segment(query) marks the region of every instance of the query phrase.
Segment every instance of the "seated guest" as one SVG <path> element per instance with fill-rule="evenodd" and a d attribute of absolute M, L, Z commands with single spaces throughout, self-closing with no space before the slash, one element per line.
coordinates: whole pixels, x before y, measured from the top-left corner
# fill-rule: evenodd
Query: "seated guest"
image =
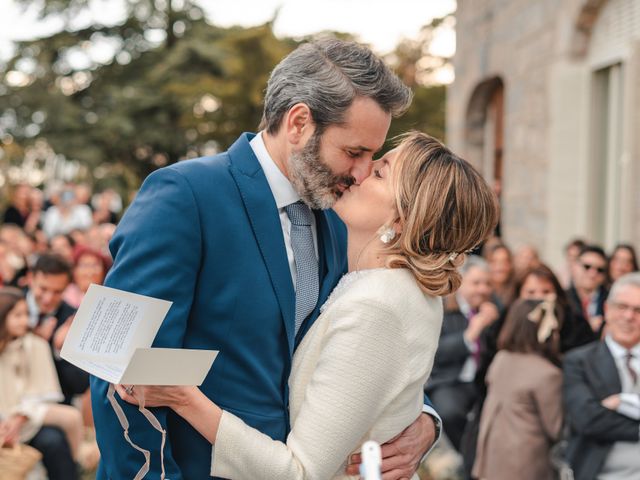
<path fill-rule="evenodd" d="M 460 269 L 462 276 L 462 283 L 455 295 L 445 298 L 444 309 L 444 318 L 438 347 L 431 376 L 425 388 L 435 408 L 441 416 L 445 433 L 456 449 L 460 449 L 461 438 L 467 422 L 467 415 L 476 400 L 477 392 L 474 383 L 481 346 L 480 337 L 488 326 L 492 325 L 499 317 L 498 308 L 490 300 L 492 292 L 490 284 L 490 269 L 485 260 L 476 256 L 470 256 Z"/>
<path fill-rule="evenodd" d="M 499 350 L 486 376 L 488 392 L 482 411 L 473 476 L 480 479 L 509 480 L 517 478 L 521 480 L 554 480 L 549 448 L 558 440 L 562 426 L 562 401 L 561 397 L 562 375 L 559 365 L 559 330 L 563 313 L 553 300 L 518 300 L 510 308 L 498 340 Z"/>
<path fill-rule="evenodd" d="M 63 398 L 51 356 L 49 345 L 42 339 L 29 332 L 27 306 L 21 291 L 13 288 L 1 288 L 0 293 L 0 447 L 13 445 L 17 443 L 30 443 L 43 454 L 43 462 L 48 472 L 49 479 L 71 480 L 77 478 L 74 460 L 78 453 L 83 431 L 80 411 L 73 407 L 55 403 Z M 63 432 L 64 436 L 56 435 L 56 429 Z M 48 426 L 52 431 L 41 431 Z M 0 478 L 5 478 L 0 471 Z"/>
<path fill-rule="evenodd" d="M 576 269 L 577 264 L 580 253 L 586 244 L 581 238 L 574 238 L 566 245 L 564 250 L 565 256 L 565 263 L 563 264 L 558 272 L 558 279 L 560 280 L 561 284 L 565 290 L 570 288 L 573 283 L 574 270 Z"/>
<path fill-rule="evenodd" d="M 64 293 L 63 300 L 74 308 L 78 308 L 86 292 L 91 284 L 101 285 L 104 281 L 107 272 L 110 265 L 110 260 L 101 253 L 86 246 L 77 246 L 73 255 L 74 262 L 73 273 L 73 281 L 67 288 Z"/>
<path fill-rule="evenodd" d="M 575 315 L 569 304 L 566 294 L 552 270 L 543 263 L 526 272 L 517 285 L 517 292 L 518 298 L 523 299 L 541 300 L 547 298 L 551 295 L 555 296 L 558 306 L 563 313 L 563 320 L 560 332 L 560 348 L 563 353 L 573 348 L 592 342 L 598 338 L 582 315 Z"/>
<path fill-rule="evenodd" d="M 27 293 L 27 301 L 29 309 L 30 325 L 34 332 L 46 340 L 51 344 L 55 364 L 66 403 L 70 403 L 72 396 L 84 393 L 89 388 L 89 375 L 85 372 L 59 357 L 58 353 L 60 345 L 56 347 L 53 343 L 57 332 L 66 323 L 70 323 L 76 310 L 61 299 L 71 280 L 71 268 L 64 258 L 54 254 L 45 254 L 40 256 L 33 268 L 31 274 L 30 287 Z"/>
<path fill-rule="evenodd" d="M 15 224 L 7 224 L 0 226 L 0 243 L 5 246 L 0 253 L 5 257 L 1 261 L 5 264 L 0 267 L 2 271 L 3 284 L 7 286 L 20 286 L 24 281 L 24 277 L 27 273 L 27 259 L 32 254 L 33 244 L 23 230 Z"/>
<path fill-rule="evenodd" d="M 634 247 L 629 244 L 618 244 L 614 249 L 609 258 L 608 262 L 609 268 L 608 273 L 610 282 L 614 282 L 622 276 L 639 270 L 637 256 Z"/>
<path fill-rule="evenodd" d="M 491 283 L 495 298 L 500 310 L 507 310 L 515 298 L 515 274 L 511 252 L 507 246 L 502 243 L 488 247 L 486 258 L 489 264 L 491 275 Z"/>
<path fill-rule="evenodd" d="M 111 223 L 113 224 L 117 223 L 117 215 L 113 210 L 113 204 L 117 197 L 116 191 L 108 189 L 97 195 L 94 198 L 95 209 L 93 213 L 93 218 L 94 224 L 99 225 L 107 223 Z"/>
<path fill-rule="evenodd" d="M 20 276 L 20 273 L 24 267 L 24 262 L 19 253 L 19 252 L 8 243 L 0 239 L 0 286 L 15 286 Z"/>
<path fill-rule="evenodd" d="M 591 343 L 567 354 L 564 361 L 564 403 L 571 432 L 568 451 L 568 459 L 573 469 L 576 480 L 621 480 L 640 479 L 640 273 L 631 273 L 620 278 L 613 284 L 610 295 L 605 305 L 607 324 L 607 334 L 604 340 Z"/>
<path fill-rule="evenodd" d="M 57 254 L 61 256 L 68 262 L 72 264 L 74 260 L 73 255 L 74 249 L 76 245 L 76 242 L 73 237 L 69 234 L 59 234 L 51 238 L 49 242 L 50 246 L 51 253 Z"/>
<path fill-rule="evenodd" d="M 557 308 L 562 314 L 562 319 L 559 335 L 560 339 L 560 351 L 564 352 L 597 339 L 597 336 L 583 317 L 574 315 L 568 303 L 567 297 L 558 280 L 550 268 L 543 264 L 539 264 L 526 272 L 516 285 L 516 294 L 518 299 L 525 300 L 544 300 L 552 296 L 556 299 Z M 470 475 L 475 458 L 477 438 L 479 431 L 480 416 L 484 403 L 487 389 L 486 382 L 486 376 L 498 350 L 498 338 L 504 327 L 504 316 L 502 316 L 485 331 L 475 381 L 478 396 L 464 436 L 462 450 L 466 472 Z"/>
<path fill-rule="evenodd" d="M 21 228 L 24 228 L 28 220 L 31 213 L 31 187 L 26 184 L 18 184 L 13 187 L 10 204 L 6 209 L 3 215 L 3 224 L 14 224 Z"/>
<path fill-rule="evenodd" d="M 603 328 L 603 315 L 604 303 L 607 297 L 607 291 L 605 287 L 607 276 L 607 258 L 602 248 L 594 245 L 585 245 L 581 251 L 573 273 L 574 284 L 566 291 L 568 299 L 575 315 L 580 315 L 587 320 L 594 332 L 599 335 Z"/>
<path fill-rule="evenodd" d="M 538 251 L 533 245 L 521 245 L 515 252 L 513 258 L 513 262 L 516 278 L 520 278 L 526 271 L 540 264 L 541 263 Z"/>
<path fill-rule="evenodd" d="M 61 192 L 58 204 L 50 207 L 44 215 L 43 225 L 43 229 L 47 236 L 51 238 L 59 234 L 66 234 L 75 229 L 85 230 L 91 226 L 93 221 L 91 209 L 87 205 L 78 203 L 74 190 L 70 188 L 66 188 Z"/>

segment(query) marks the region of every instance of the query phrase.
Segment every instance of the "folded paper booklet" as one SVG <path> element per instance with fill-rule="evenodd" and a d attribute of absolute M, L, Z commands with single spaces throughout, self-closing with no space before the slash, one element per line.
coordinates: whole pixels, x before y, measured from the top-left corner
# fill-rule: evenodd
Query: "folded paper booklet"
<path fill-rule="evenodd" d="M 159 385 L 201 385 L 219 352 L 210 350 L 151 348 L 152 343 L 172 303 L 167 301 L 98 285 L 91 285 L 86 294 L 74 318 L 61 352 L 62 358 L 95 376 L 114 384 Z"/>

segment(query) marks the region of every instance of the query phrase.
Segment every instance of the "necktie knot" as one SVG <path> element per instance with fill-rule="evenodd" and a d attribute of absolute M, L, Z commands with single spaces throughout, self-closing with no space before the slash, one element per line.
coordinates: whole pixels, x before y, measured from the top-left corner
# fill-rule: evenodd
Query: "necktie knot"
<path fill-rule="evenodd" d="M 310 208 L 305 204 L 301 200 L 296 202 L 285 206 L 285 210 L 290 220 L 293 225 L 302 226 L 312 226 L 312 212 Z"/>

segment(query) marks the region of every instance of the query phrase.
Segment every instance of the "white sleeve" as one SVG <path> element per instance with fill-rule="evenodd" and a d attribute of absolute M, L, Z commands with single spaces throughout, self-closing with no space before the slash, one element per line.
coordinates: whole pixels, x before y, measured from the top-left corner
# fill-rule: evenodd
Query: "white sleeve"
<path fill-rule="evenodd" d="M 616 411 L 620 414 L 625 416 L 634 420 L 640 420 L 640 395 L 632 393 L 620 393 L 620 404 Z"/>
<path fill-rule="evenodd" d="M 430 405 L 424 404 L 422 409 L 422 413 L 429 415 L 433 420 L 435 425 L 436 431 L 436 435 L 435 439 L 433 443 L 427 451 L 422 457 L 420 463 L 422 463 L 431 452 L 440 440 L 442 433 L 443 428 L 443 424 L 442 420 L 440 416 L 434 408 Z"/>
<path fill-rule="evenodd" d="M 320 357 L 306 390 L 306 395 L 286 443 L 278 442 L 250 427 L 228 412 L 223 413 L 217 435 L 211 475 L 236 479 L 274 478 L 283 479 L 327 479 L 337 474 L 350 453 L 359 447 L 359 442 L 391 401 L 407 382 L 402 372 L 406 371 L 407 349 L 402 330 L 402 321 L 382 306 L 361 303 L 344 310 L 332 320 L 324 339 Z"/>

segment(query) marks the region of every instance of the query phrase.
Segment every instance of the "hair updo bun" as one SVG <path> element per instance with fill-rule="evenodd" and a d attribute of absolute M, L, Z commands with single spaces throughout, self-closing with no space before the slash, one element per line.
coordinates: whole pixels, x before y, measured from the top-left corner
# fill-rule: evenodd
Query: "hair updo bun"
<path fill-rule="evenodd" d="M 402 137 L 393 169 L 393 176 L 398 222 L 402 229 L 400 235 L 385 248 L 388 255 L 387 268 L 409 268 L 425 293 L 437 296 L 451 294 L 460 286 L 461 277 L 457 269 L 464 261 L 464 253 L 476 247 L 492 233 L 498 220 L 499 210 L 497 199 L 491 188 L 478 172 L 467 162 L 454 154 L 438 140 L 423 133 L 411 132 Z"/>

